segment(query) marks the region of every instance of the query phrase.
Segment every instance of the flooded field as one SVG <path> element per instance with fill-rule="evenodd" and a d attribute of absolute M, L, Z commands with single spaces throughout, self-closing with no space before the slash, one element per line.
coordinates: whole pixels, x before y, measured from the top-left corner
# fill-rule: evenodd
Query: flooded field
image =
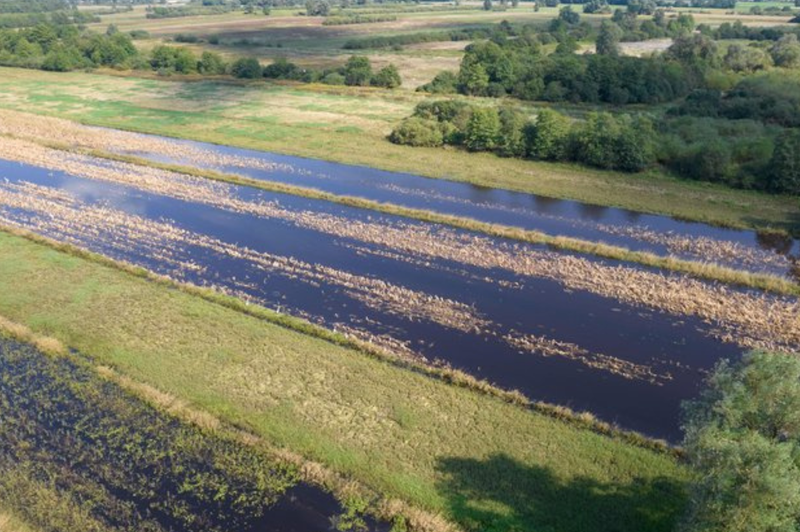
<path fill-rule="evenodd" d="M 0 368 L 3 378 L 0 388 L 0 499 L 16 508 L 25 519 L 42 531 L 89 530 L 100 532 L 174 532 L 202 530 L 212 532 L 325 532 L 345 511 L 333 497 L 314 487 L 299 483 L 296 472 L 261 452 L 229 438 L 207 433 L 156 411 L 82 364 L 66 358 L 51 358 L 26 345 L 0 338 Z M 380 528 L 374 523 L 368 523 L 372 531 Z"/>
<path fill-rule="evenodd" d="M 79 147 L 105 150 L 123 155 L 133 155 L 159 162 L 179 164 L 229 173 L 256 179 L 318 189 L 326 192 L 471 218 L 485 222 L 501 224 L 621 246 L 637 251 L 646 251 L 704 262 L 710 262 L 753 272 L 795 276 L 800 272 L 800 241 L 779 235 L 727 229 L 654 215 L 471 185 L 411 175 L 190 141 L 84 126 L 61 120 L 3 111 L 0 133 L 43 139 L 53 139 Z"/>
<path fill-rule="evenodd" d="M 157 161 L 203 167 L 252 178 L 314 188 L 335 194 L 352 196 L 414 208 L 467 217 L 486 222 L 495 223 L 622 246 L 637 251 L 647 251 L 758 272 L 788 274 L 800 258 L 800 242 L 789 238 L 760 235 L 752 231 L 738 231 L 613 208 L 599 206 L 410 175 L 320 161 L 180 140 L 170 140 L 178 145 L 168 152 L 132 151 L 128 153 Z"/>
<path fill-rule="evenodd" d="M 748 348 L 791 350 L 800 345 L 800 308 L 796 299 L 765 296 L 622 264 L 565 253 L 327 203 L 214 182 L 173 173 L 50 150 L 21 141 L 4 140 L 0 156 L 17 162 L 0 162 L 0 221 L 140 265 L 173 278 L 216 288 L 264 306 L 301 317 L 358 338 L 370 340 L 400 356 L 456 367 L 506 388 L 518 389 L 530 397 L 593 412 L 603 419 L 655 436 L 678 440 L 679 402 L 695 393 L 706 371 L 721 357 L 735 357 Z M 305 175 L 294 167 L 286 175 Z"/>

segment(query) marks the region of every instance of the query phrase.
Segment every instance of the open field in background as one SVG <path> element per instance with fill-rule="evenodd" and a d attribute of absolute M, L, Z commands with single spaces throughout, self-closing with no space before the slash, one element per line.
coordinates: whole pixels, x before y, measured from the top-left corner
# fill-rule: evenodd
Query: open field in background
<path fill-rule="evenodd" d="M 470 530 L 523 530 L 532 527 L 565 531 L 668 531 L 681 511 L 688 472 L 668 456 L 634 447 L 465 389 L 445 384 L 231 310 L 182 292 L 173 290 L 2 232 L 0 236 L 0 292 L 0 314 L 58 340 L 136 380 L 145 382 L 251 431 L 278 446 L 284 446 L 360 480 L 390 496 L 402 498 L 425 509 L 440 512 Z"/>
<path fill-rule="evenodd" d="M 443 43 L 443 48 L 430 43 L 426 46 L 410 46 L 397 50 L 388 49 L 352 51 L 341 49 L 347 41 L 376 35 L 387 36 L 488 26 L 506 20 L 518 24 L 545 24 L 558 15 L 559 8 L 544 7 L 535 13 L 531 3 L 522 3 L 516 8 L 509 7 L 506 11 L 482 11 L 480 3 L 474 2 L 455 6 L 435 5 L 430 12 L 404 11 L 402 6 L 392 9 L 381 9 L 381 14 L 397 16 L 397 21 L 335 26 L 323 26 L 324 17 L 301 16 L 302 8 L 275 11 L 269 16 L 238 13 L 147 20 L 143 6 L 132 11 L 102 16 L 102 22 L 90 26 L 97 31 L 104 31 L 108 24 L 114 24 L 124 31 L 138 29 L 150 32 L 150 38 L 136 42 L 144 50 L 169 41 L 182 34 L 196 36 L 205 42 L 185 45 L 197 51 L 212 50 L 229 57 L 255 56 L 265 63 L 284 56 L 304 66 L 316 68 L 338 66 L 354 53 L 367 55 L 379 68 L 393 62 L 399 69 L 407 88 L 415 88 L 429 81 L 441 70 L 457 70 L 463 48 L 469 43 Z M 749 6 L 735 13 L 719 9 L 680 9 L 692 13 L 698 23 L 716 25 L 737 20 L 755 26 L 785 24 L 792 16 L 756 16 L 748 14 Z M 610 15 L 589 15 L 581 13 L 582 19 L 597 24 Z M 208 44 L 212 37 L 219 39 L 219 45 Z M 360 8 L 350 8 L 343 12 L 357 13 Z M 676 9 L 667 16 L 678 16 Z M 582 12 L 580 4 L 574 8 Z M 375 9 L 369 5 L 364 10 Z"/>
<path fill-rule="evenodd" d="M 735 190 L 701 183 L 682 181 L 653 172 L 641 175 L 597 171 L 575 166 L 499 158 L 489 154 L 469 154 L 455 150 L 415 148 L 393 145 L 384 138 L 398 121 L 407 116 L 424 96 L 412 92 L 337 87 L 203 81 L 148 79 L 81 73 L 57 74 L 28 70 L 0 68 L 0 107 L 62 117 L 85 123 L 368 166 L 538 194 L 734 226 L 796 228 L 799 223 L 796 199 Z"/>

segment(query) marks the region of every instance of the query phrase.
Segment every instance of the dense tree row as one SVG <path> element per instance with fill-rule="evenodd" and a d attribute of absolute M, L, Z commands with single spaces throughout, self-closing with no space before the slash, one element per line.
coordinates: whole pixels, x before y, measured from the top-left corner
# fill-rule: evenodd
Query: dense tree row
<path fill-rule="evenodd" d="M 493 35 L 494 31 L 483 28 L 476 29 L 467 29 L 447 31 L 438 31 L 424 32 L 409 34 L 378 36 L 372 36 L 349 40 L 342 47 L 347 50 L 377 49 L 388 48 L 401 48 L 408 45 L 430 42 L 455 41 L 455 42 L 489 38 Z"/>
<path fill-rule="evenodd" d="M 401 123 L 391 134 L 390 140 L 399 144 L 436 147 L 446 144 L 464 147 L 471 151 L 491 151 L 505 157 L 524 157 L 538 160 L 579 162 L 594 167 L 627 171 L 640 171 L 654 162 L 654 148 L 655 132 L 651 121 L 647 117 L 623 115 L 615 116 L 608 113 L 593 113 L 584 121 L 574 121 L 552 110 L 541 110 L 534 119 L 511 107 L 494 108 L 474 106 L 462 101 L 447 100 L 419 103 L 413 116 Z"/>
<path fill-rule="evenodd" d="M 24 13 L 47 12 L 65 10 L 72 8 L 66 0 L 4 0 L 0 2 L 0 13 Z"/>
<path fill-rule="evenodd" d="M 613 39 L 605 53 L 589 55 L 577 55 L 570 50 L 558 51 L 552 54 L 545 54 L 539 41 L 520 38 L 509 41 L 504 45 L 493 42 L 478 43 L 470 46 L 463 60 L 458 77 L 457 90 L 463 94 L 485 96 L 503 96 L 508 94 L 523 100 L 532 100 L 584 102 L 603 102 L 617 104 L 666 102 L 689 93 L 697 84 L 696 75 L 679 61 L 664 57 L 648 58 L 621 57 L 614 53 Z"/>
<path fill-rule="evenodd" d="M 81 31 L 74 25 L 57 25 L 41 24 L 32 28 L 19 30 L 0 30 L 0 64 L 49 70 L 62 71 L 101 66 L 119 67 L 124 66 L 133 66 L 138 53 L 129 35 L 116 32 L 103 34 Z"/>
<path fill-rule="evenodd" d="M 151 69 L 162 75 L 179 74 L 228 75 L 244 79 L 270 78 L 353 86 L 399 87 L 402 82 L 398 69 L 392 64 L 375 71 L 368 58 L 353 55 L 343 67 L 323 70 L 303 68 L 282 58 L 263 68 L 256 58 L 240 58 L 228 64 L 219 54 L 207 51 L 199 56 L 188 48 L 164 45 L 157 46 L 147 55 L 140 54 L 134 45 L 130 34 L 122 33 L 111 25 L 105 35 L 83 30 L 74 25 L 61 25 L 41 24 L 32 28 L 17 30 L 0 30 L 0 65 L 59 71 L 69 71 L 78 69 L 102 67 L 142 69 Z"/>
<path fill-rule="evenodd" d="M 748 120 L 734 121 L 708 118 L 678 117 L 661 122 L 658 127 L 645 115 L 590 113 L 585 120 L 575 120 L 550 109 L 539 110 L 534 119 L 509 106 L 499 108 L 476 106 L 460 100 L 427 101 L 418 105 L 413 115 L 399 124 L 389 137 L 392 142 L 405 145 L 433 147 L 448 145 L 463 147 L 470 151 L 490 151 L 502 156 L 548 161 L 575 162 L 598 168 L 637 172 L 658 164 L 685 178 L 721 183 L 732 187 L 763 190 L 768 192 L 800 194 L 800 131 Z"/>
<path fill-rule="evenodd" d="M 685 115 L 733 119 L 750 119 L 786 127 L 800 127 L 800 71 L 772 71 L 746 77 L 739 82 L 731 89 L 725 92 L 714 89 L 698 90 L 689 95 L 684 101 L 669 112 L 678 115 Z M 800 63 L 800 49 L 797 54 L 791 54 L 791 60 Z"/>

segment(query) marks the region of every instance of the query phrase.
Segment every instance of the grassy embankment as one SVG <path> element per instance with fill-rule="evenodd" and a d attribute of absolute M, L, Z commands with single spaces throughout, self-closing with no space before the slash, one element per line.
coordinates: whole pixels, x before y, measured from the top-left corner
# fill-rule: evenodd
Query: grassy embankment
<path fill-rule="evenodd" d="M 275 446 L 290 449 L 362 482 L 387 495 L 445 515 L 471 530 L 530 530 L 549 528 L 565 531 L 602 530 L 670 530 L 683 505 L 683 486 L 690 474 L 666 454 L 651 452 L 457 386 L 452 386 L 199 298 L 3 232 L 0 236 L 0 314 L 54 338 L 133 379 L 144 382 L 256 434 Z"/>
<path fill-rule="evenodd" d="M 537 194 L 678 217 L 733 227 L 795 229 L 800 227 L 797 198 L 780 197 L 679 180 L 656 173 L 637 175 L 596 171 L 574 166 L 505 159 L 486 154 L 470 154 L 455 150 L 413 148 L 393 145 L 384 139 L 395 123 L 409 114 L 422 97 L 406 91 L 387 92 L 378 90 L 266 84 L 238 84 L 229 82 L 153 80 L 80 73 L 60 74 L 1 68 L 0 107 L 62 117 L 90 124 L 355 164 Z"/>

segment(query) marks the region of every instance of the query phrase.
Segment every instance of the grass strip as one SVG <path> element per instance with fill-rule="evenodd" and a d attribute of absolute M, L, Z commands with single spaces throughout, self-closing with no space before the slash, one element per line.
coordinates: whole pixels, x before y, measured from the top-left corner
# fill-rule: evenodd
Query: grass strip
<path fill-rule="evenodd" d="M 288 449 L 367 485 L 390 499 L 399 499 L 433 513 L 440 513 L 469 530 L 525 530 L 551 528 L 566 532 L 601 531 L 667 531 L 672 529 L 685 501 L 684 487 L 691 474 L 671 456 L 634 446 L 464 388 L 447 384 L 266 321 L 198 296 L 203 294 L 132 268 L 132 276 L 109 260 L 66 246 L 49 247 L 44 239 L 0 233 L 0 314 L 47 335 L 130 378 L 169 393 L 236 426 L 243 427 L 275 446 Z"/>
<path fill-rule="evenodd" d="M 102 150 L 77 150 L 66 144 L 55 142 L 49 142 L 27 137 L 23 139 L 55 149 L 86 154 L 95 157 L 164 170 L 226 183 L 333 203 L 455 228 L 536 245 L 545 245 L 557 250 L 580 253 L 685 274 L 701 280 L 717 282 L 783 295 L 800 296 L 800 285 L 778 275 L 754 273 L 714 264 L 662 256 L 649 252 L 633 251 L 624 247 L 557 235 L 550 235 L 538 231 L 484 222 L 465 217 L 449 215 L 351 196 L 337 195 L 316 189 L 263 180 L 182 165 L 154 161 L 141 157 L 116 154 Z"/>

